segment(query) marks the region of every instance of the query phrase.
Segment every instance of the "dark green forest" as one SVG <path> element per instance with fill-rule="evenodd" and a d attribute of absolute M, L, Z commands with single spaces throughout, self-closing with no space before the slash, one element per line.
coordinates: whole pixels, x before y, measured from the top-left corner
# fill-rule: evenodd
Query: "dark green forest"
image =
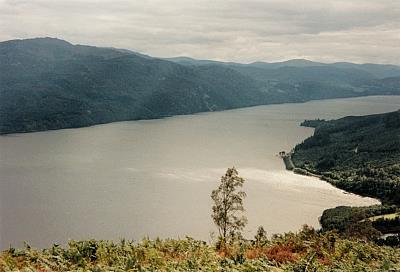
<path fill-rule="evenodd" d="M 321 175 L 323 179 L 344 190 L 366 196 L 378 198 L 385 203 L 400 204 L 400 111 L 388 113 L 357 117 L 353 116 L 331 121 L 317 120 L 304 122 L 303 125 L 315 127 L 314 135 L 295 147 L 292 159 L 296 167 Z"/>
<path fill-rule="evenodd" d="M 376 198 L 382 201 L 383 205 L 367 207 L 346 207 L 342 206 L 331 209 L 325 210 L 320 219 L 321 226 L 323 231 L 336 230 L 345 237 L 357 237 L 362 239 L 371 240 L 381 244 L 400 245 L 400 236 L 391 236 L 382 240 L 381 235 L 387 233 L 400 233 L 399 209 L 400 201 L 400 111 L 366 116 L 351 116 L 336 120 L 306 120 L 301 125 L 315 128 L 314 135 L 295 147 L 294 152 L 290 155 L 295 167 L 294 172 L 305 174 L 312 174 L 317 175 L 337 187 L 353 193 Z"/>

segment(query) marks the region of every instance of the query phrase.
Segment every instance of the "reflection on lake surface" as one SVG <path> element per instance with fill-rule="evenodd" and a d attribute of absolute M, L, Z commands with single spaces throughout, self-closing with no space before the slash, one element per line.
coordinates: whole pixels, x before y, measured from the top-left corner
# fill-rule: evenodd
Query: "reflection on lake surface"
<path fill-rule="evenodd" d="M 263 225 L 269 234 L 299 229 L 305 223 L 317 227 L 319 217 L 324 209 L 341 205 L 370 205 L 378 201 L 349 194 L 343 192 L 316 178 L 300 176 L 284 170 L 284 165 L 276 154 L 283 149 L 287 151 L 312 134 L 313 129 L 298 126 L 301 120 L 315 118 L 336 118 L 348 115 L 359 115 L 386 112 L 398 109 L 400 104 L 400 96 L 385 97 L 371 97 L 317 101 L 300 104 L 270 105 L 219 112 L 175 117 L 159 120 L 122 122 L 85 128 L 0 136 L 0 248 L 5 249 L 11 244 L 18 246 L 25 240 L 36 246 L 47 246 L 55 242 L 64 243 L 69 239 L 117 239 L 124 237 L 137 240 L 146 235 L 153 237 L 183 237 L 187 235 L 209 241 L 210 232 L 215 230 L 210 217 L 211 202 L 210 193 L 218 184 L 227 167 L 236 166 L 240 175 L 246 179 L 245 190 L 248 196 L 245 202 L 246 212 L 249 222 L 245 235 L 252 236 L 259 225 Z"/>

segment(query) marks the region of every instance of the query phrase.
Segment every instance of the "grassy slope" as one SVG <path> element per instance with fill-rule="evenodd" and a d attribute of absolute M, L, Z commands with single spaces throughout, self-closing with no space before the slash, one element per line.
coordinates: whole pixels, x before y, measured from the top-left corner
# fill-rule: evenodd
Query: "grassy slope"
<path fill-rule="evenodd" d="M 368 219 L 372 221 L 375 221 L 379 219 L 394 219 L 400 216 L 400 214 L 397 212 L 394 213 L 386 214 L 383 215 L 373 216 L 369 218 Z"/>

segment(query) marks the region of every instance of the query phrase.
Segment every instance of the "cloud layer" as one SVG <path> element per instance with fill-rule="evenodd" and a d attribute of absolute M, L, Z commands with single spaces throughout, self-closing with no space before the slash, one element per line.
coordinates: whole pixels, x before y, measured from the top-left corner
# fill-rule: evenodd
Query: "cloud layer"
<path fill-rule="evenodd" d="M 302 0 L 195 0 L 64 0 L 0 0 L 0 41 L 18 38 L 45 36 L 62 38 L 74 43 L 127 48 L 154 56 L 165 57 L 184 55 L 202 59 L 211 59 L 242 62 L 263 61 L 275 61 L 296 58 L 303 58 L 327 62 L 341 61 L 387 63 L 400 64 L 400 0 Z"/>

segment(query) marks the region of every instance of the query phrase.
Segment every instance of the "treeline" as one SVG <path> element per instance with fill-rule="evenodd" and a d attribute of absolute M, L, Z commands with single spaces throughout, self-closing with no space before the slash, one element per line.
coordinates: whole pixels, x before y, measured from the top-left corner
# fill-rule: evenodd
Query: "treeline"
<path fill-rule="evenodd" d="M 383 233 L 400 233 L 400 216 L 397 216 L 393 218 L 380 218 L 373 221 L 373 226 L 377 229 L 378 229 Z"/>
<path fill-rule="evenodd" d="M 336 230 L 343 233 L 351 229 L 351 226 L 367 219 L 375 216 L 379 216 L 385 214 L 395 213 L 397 211 L 397 207 L 393 205 L 391 206 L 374 205 L 369 207 L 355 207 L 341 206 L 334 208 L 325 210 L 322 215 L 320 219 L 321 226 L 323 231 L 327 231 Z"/>

